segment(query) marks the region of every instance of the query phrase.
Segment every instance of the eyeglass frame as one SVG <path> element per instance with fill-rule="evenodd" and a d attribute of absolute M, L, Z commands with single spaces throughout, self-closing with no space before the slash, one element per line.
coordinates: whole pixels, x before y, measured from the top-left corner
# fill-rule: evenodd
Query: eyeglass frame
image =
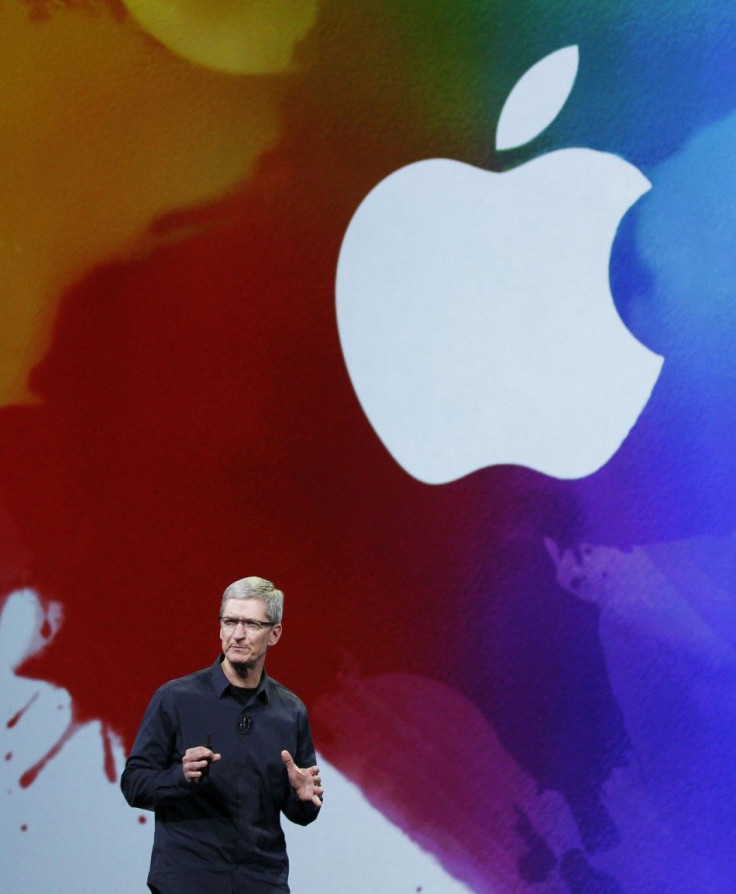
<path fill-rule="evenodd" d="M 227 616 L 219 616 L 218 619 L 223 627 L 228 630 L 236 631 L 240 624 L 246 632 L 257 633 L 268 627 L 272 627 L 277 626 L 277 622 L 262 621 L 257 619 L 248 619 L 234 618 Z"/>

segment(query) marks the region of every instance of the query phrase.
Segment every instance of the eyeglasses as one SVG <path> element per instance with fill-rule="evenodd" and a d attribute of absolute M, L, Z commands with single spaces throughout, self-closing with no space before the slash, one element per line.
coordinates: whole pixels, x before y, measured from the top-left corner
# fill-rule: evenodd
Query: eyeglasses
<path fill-rule="evenodd" d="M 222 625 L 229 630 L 235 630 L 238 625 L 242 625 L 245 631 L 252 632 L 258 632 L 265 628 L 275 626 L 275 622 L 269 622 L 252 619 L 243 619 L 221 616 L 219 619 Z"/>

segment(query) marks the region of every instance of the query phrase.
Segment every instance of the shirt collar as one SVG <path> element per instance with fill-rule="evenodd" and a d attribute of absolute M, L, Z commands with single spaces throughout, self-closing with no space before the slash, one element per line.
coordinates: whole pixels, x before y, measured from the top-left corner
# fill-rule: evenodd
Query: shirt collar
<path fill-rule="evenodd" d="M 211 669 L 212 684 L 219 699 L 223 696 L 231 685 L 227 679 L 222 669 L 221 665 L 225 655 L 220 654 L 214 663 Z M 256 691 L 255 697 L 261 699 L 267 705 L 269 701 L 269 693 L 271 682 L 264 668 L 261 679 Z"/>

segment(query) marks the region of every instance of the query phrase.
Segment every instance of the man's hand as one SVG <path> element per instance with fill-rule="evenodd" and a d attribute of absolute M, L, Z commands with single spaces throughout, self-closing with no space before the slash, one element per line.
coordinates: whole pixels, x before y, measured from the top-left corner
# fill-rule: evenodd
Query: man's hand
<path fill-rule="evenodd" d="M 321 797 L 325 791 L 321 785 L 320 771 L 316 765 L 305 769 L 297 767 L 288 751 L 284 750 L 280 754 L 286 767 L 290 784 L 295 791 L 299 799 L 306 802 L 310 801 L 317 806 L 321 806 L 322 802 Z"/>
<path fill-rule="evenodd" d="M 195 783 L 199 782 L 203 774 L 203 769 L 209 766 L 209 764 L 221 760 L 221 755 L 204 746 L 198 746 L 187 749 L 182 759 L 182 764 L 184 776 L 187 781 L 191 783 Z"/>

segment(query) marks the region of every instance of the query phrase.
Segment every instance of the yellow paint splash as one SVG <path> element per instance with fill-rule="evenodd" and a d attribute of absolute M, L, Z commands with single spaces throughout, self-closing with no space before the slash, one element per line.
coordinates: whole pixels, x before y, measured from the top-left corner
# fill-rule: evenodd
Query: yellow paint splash
<path fill-rule="evenodd" d="M 130 13 L 144 29 L 175 53 L 191 61 L 217 70 L 242 74 L 276 73 L 289 70 L 292 66 L 295 45 L 308 33 L 314 23 L 317 7 L 317 0 L 122 0 Z"/>

